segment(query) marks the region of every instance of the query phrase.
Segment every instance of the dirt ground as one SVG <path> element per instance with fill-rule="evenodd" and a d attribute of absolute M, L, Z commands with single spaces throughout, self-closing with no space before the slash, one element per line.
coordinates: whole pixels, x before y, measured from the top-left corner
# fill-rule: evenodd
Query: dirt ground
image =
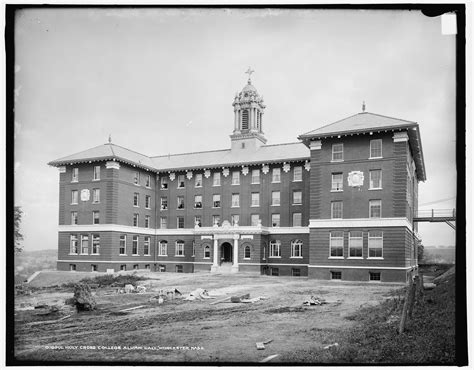
<path fill-rule="evenodd" d="M 312 351 L 325 351 L 324 346 L 338 342 L 353 322 L 345 318 L 364 305 L 373 305 L 391 296 L 391 292 L 402 287 L 398 284 L 321 281 L 306 278 L 261 276 L 241 274 L 231 275 L 207 274 L 143 273 L 150 279 L 140 283 L 148 288 L 146 294 L 116 294 L 114 288 L 99 288 L 93 291 L 99 307 L 94 312 L 77 313 L 68 306 L 63 305 L 65 299 L 73 296 L 73 289 L 50 289 L 36 292 L 29 296 L 16 296 L 15 301 L 15 356 L 18 360 L 79 361 L 187 362 L 258 362 L 270 355 L 279 354 L 270 363 L 287 362 L 295 349 L 304 349 Z M 185 296 L 196 288 L 207 289 L 214 299 L 187 301 L 183 299 L 166 300 L 163 304 L 149 301 L 159 290 L 176 288 Z M 209 303 L 230 296 L 242 295 L 249 292 L 251 298 L 262 296 L 266 298 L 255 303 Z M 38 310 L 24 310 L 31 304 L 60 305 L 60 311 L 47 315 L 38 315 Z M 328 303 L 320 306 L 302 306 L 303 302 L 312 296 L 322 298 Z M 264 350 L 257 350 L 255 342 L 262 342 L 272 340 Z M 71 315 L 61 321 L 52 323 L 44 322 L 61 318 Z M 122 312 L 117 311 L 144 305 L 138 309 Z"/>

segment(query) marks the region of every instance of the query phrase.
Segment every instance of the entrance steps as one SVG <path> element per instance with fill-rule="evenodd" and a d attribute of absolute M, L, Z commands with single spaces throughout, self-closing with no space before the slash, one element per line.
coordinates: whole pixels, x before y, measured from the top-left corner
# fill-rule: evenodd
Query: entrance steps
<path fill-rule="evenodd" d="M 232 265 L 234 265 L 230 262 L 223 262 L 221 265 L 216 267 L 217 268 L 212 267 L 211 272 L 213 273 L 226 274 L 230 274 L 238 271 L 232 271 Z"/>

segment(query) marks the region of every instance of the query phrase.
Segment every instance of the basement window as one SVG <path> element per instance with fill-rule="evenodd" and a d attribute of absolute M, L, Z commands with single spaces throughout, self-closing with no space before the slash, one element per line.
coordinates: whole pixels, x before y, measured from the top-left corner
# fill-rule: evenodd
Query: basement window
<path fill-rule="evenodd" d="M 97 272 L 98 270 L 98 266 L 96 264 L 92 264 L 91 267 L 91 271 L 93 272 Z"/>
<path fill-rule="evenodd" d="M 342 272 L 338 271 L 331 271 L 331 279 L 334 280 L 341 280 L 342 278 Z"/>
<path fill-rule="evenodd" d="M 122 271 L 126 271 L 126 265 L 120 265 L 120 270 Z"/>
<path fill-rule="evenodd" d="M 381 281 L 381 273 L 379 272 L 369 272 L 369 280 L 372 281 Z"/>
<path fill-rule="evenodd" d="M 164 265 L 159 265 L 159 267 L 158 271 L 161 272 L 166 272 L 166 266 Z"/>
<path fill-rule="evenodd" d="M 279 268 L 276 268 L 272 267 L 271 270 L 271 276 L 279 276 Z"/>
<path fill-rule="evenodd" d="M 175 272 L 179 273 L 183 273 L 183 265 L 176 265 L 175 268 Z"/>
<path fill-rule="evenodd" d="M 299 268 L 292 268 L 291 272 L 292 276 L 301 276 L 301 273 Z"/>
<path fill-rule="evenodd" d="M 139 268 L 139 266 L 140 265 L 137 264 L 133 265 L 133 269 L 136 270 L 140 269 Z"/>
<path fill-rule="evenodd" d="M 69 267 L 70 271 L 76 271 L 76 265 L 74 264 L 70 264 Z"/>

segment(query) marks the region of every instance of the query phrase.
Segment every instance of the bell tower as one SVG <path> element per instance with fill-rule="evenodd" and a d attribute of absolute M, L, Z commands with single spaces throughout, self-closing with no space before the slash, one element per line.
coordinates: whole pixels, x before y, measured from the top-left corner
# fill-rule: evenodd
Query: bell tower
<path fill-rule="evenodd" d="M 267 141 L 264 136 L 263 128 L 263 115 L 265 107 L 263 100 L 263 96 L 259 95 L 256 89 L 251 82 L 251 75 L 254 71 L 249 68 L 246 72 L 249 76 L 247 84 L 240 93 L 236 94 L 233 104 L 234 110 L 234 130 L 232 135 L 230 135 L 231 141 L 231 150 L 256 150 Z"/>

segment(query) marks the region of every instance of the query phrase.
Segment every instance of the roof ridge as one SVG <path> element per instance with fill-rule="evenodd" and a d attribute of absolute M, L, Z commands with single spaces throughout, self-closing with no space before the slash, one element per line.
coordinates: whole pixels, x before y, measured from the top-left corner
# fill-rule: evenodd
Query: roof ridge
<path fill-rule="evenodd" d="M 364 112 L 365 115 L 366 113 L 371 114 L 377 116 L 383 117 L 386 118 L 393 119 L 401 121 L 405 121 L 406 122 L 418 124 L 416 121 L 411 121 L 399 118 L 393 117 L 388 116 L 379 114 L 378 113 Z M 364 113 L 359 113 L 359 114 L 363 114 Z"/>
<path fill-rule="evenodd" d="M 150 157 L 151 159 L 155 158 L 159 158 L 173 156 L 185 155 L 194 154 L 209 153 L 223 151 L 230 151 L 231 149 L 229 148 L 227 149 L 220 149 L 205 151 L 190 152 L 173 154 L 158 155 Z"/>
<path fill-rule="evenodd" d="M 287 145 L 302 144 L 300 141 L 296 141 L 298 142 L 283 143 L 275 144 L 264 145 L 261 147 L 265 147 L 278 146 Z"/>
<path fill-rule="evenodd" d="M 98 148 L 102 146 L 103 145 L 108 145 L 106 144 L 102 144 L 95 146 L 91 148 L 79 151 L 69 155 L 61 157 L 56 160 L 50 162 L 55 162 L 65 160 L 66 158 L 74 156 L 84 152 Z M 112 154 L 113 156 L 113 151 Z"/>
<path fill-rule="evenodd" d="M 353 117 L 363 113 L 357 113 L 350 116 L 346 117 L 342 119 L 340 119 L 331 123 L 324 125 L 312 130 L 301 135 L 299 136 L 303 136 L 309 134 L 314 131 L 322 129 L 342 121 Z"/>
<path fill-rule="evenodd" d="M 112 143 L 106 143 L 102 145 L 104 145 L 115 146 L 129 151 L 143 156 L 148 158 L 152 158 L 149 156 L 144 154 L 131 149 L 129 149 L 123 146 Z M 113 154 L 115 155 L 115 154 L 111 148 Z"/>

